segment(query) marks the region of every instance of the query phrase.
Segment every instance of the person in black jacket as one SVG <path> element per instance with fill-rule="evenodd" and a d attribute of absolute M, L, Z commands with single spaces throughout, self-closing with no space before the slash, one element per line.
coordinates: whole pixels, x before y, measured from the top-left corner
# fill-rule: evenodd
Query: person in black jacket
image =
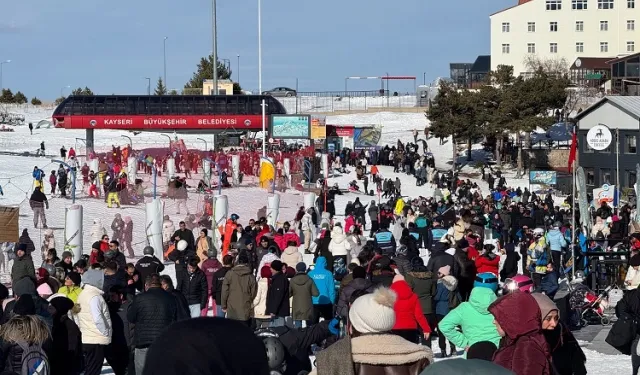
<path fill-rule="evenodd" d="M 108 295 L 112 287 L 117 286 L 123 288 L 127 288 L 127 278 L 125 269 L 119 268 L 115 261 L 107 261 L 104 265 L 104 278 L 103 291 L 105 295 Z"/>
<path fill-rule="evenodd" d="M 187 276 L 183 280 L 179 281 L 177 289 L 184 295 L 188 303 L 191 317 L 195 318 L 200 316 L 202 310 L 206 308 L 208 295 L 208 286 L 205 274 L 200 269 L 198 266 L 198 258 L 192 258 L 188 260 L 187 267 Z"/>
<path fill-rule="evenodd" d="M 112 368 L 116 375 L 125 374 L 128 368 L 133 365 L 133 327 L 129 323 L 126 315 L 130 306 L 130 302 L 134 295 L 127 295 L 127 289 L 117 285 L 110 288 L 109 293 L 105 294 L 112 324 L 112 334 L 111 343 L 105 348 L 105 358 Z"/>
<path fill-rule="evenodd" d="M 339 323 L 337 319 L 325 320 L 317 324 L 304 328 L 291 328 L 284 326 L 270 328 L 266 329 L 276 334 L 283 345 L 285 352 L 286 371 L 281 375 L 298 375 L 302 373 L 309 373 L 313 368 L 308 354 L 311 346 L 314 344 L 318 345 L 323 341 L 339 333 Z M 260 331 L 257 336 L 261 336 Z"/>
<path fill-rule="evenodd" d="M 178 311 L 177 316 L 178 321 L 189 319 L 190 315 L 188 303 L 183 294 L 176 290 L 174 287 L 173 281 L 169 275 L 161 275 L 161 284 L 162 288 L 169 293 L 176 299 Z"/>
<path fill-rule="evenodd" d="M 234 259 L 231 255 L 224 256 L 222 261 L 223 267 L 214 273 L 213 279 L 214 285 L 215 290 L 212 290 L 212 294 L 215 295 L 216 308 L 215 317 L 225 317 L 225 313 L 222 309 L 222 301 L 221 297 L 222 289 L 223 282 L 228 271 L 233 267 L 233 263 Z"/>
<path fill-rule="evenodd" d="M 147 279 L 147 277 L 153 274 L 159 274 L 163 271 L 165 267 L 163 263 L 154 255 L 154 249 L 150 246 L 146 246 L 143 250 L 144 256 L 136 263 L 135 268 L 139 272 L 141 280 L 143 281 Z"/>
<path fill-rule="evenodd" d="M 50 304 L 53 309 L 53 327 L 51 332 L 52 342 L 52 352 L 49 358 L 52 374 L 59 374 L 80 375 L 84 370 L 84 359 L 82 349 L 81 333 L 77 325 L 69 317 L 67 313 L 73 308 L 74 304 L 70 299 L 64 296 L 60 296 L 52 299 Z"/>
<path fill-rule="evenodd" d="M 271 316 L 270 327 L 284 326 L 286 317 L 290 315 L 289 281 L 283 271 L 283 265 L 281 261 L 275 260 L 270 265 L 272 273 L 266 299 L 266 314 Z"/>
<path fill-rule="evenodd" d="M 179 229 L 173 234 L 172 238 L 176 243 L 182 240 L 186 241 L 188 246 L 188 251 L 195 251 L 195 239 L 192 231 L 186 228 L 186 224 L 183 220 L 179 224 Z"/>
<path fill-rule="evenodd" d="M 111 260 L 117 263 L 118 268 L 124 269 L 126 265 L 126 258 L 123 253 L 119 249 L 119 242 L 113 239 L 109 244 L 109 250 L 104 253 L 106 262 Z"/>
<path fill-rule="evenodd" d="M 135 324 L 134 335 L 134 342 L 135 350 L 134 358 L 136 374 L 142 374 L 148 348 L 171 324 L 177 321 L 178 311 L 176 299 L 170 294 L 162 289 L 160 275 L 150 275 L 145 282 L 145 291 L 135 297 L 128 309 L 127 316 L 129 323 Z"/>
<path fill-rule="evenodd" d="M 514 277 L 518 272 L 518 263 L 520 260 L 520 255 L 515 252 L 515 245 L 512 243 L 507 243 L 505 246 L 506 259 L 505 259 L 503 267 L 500 271 L 500 281 L 503 282 L 508 278 Z"/>
<path fill-rule="evenodd" d="M 439 269 L 445 266 L 450 266 L 451 270 L 457 269 L 456 264 L 454 257 L 450 254 L 446 252 L 447 248 L 447 244 L 440 242 L 436 242 L 434 246 L 427 264 L 427 270 L 432 273 L 436 275 Z"/>

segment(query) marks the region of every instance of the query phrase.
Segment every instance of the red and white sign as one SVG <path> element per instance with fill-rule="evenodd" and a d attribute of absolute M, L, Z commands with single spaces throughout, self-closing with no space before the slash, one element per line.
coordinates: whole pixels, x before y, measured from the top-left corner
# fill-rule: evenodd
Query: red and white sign
<path fill-rule="evenodd" d="M 353 137 L 354 135 L 354 129 L 352 128 L 336 128 L 335 131 L 336 135 L 342 137 Z"/>
<path fill-rule="evenodd" d="M 55 115 L 53 121 L 57 127 L 61 127 L 69 129 L 113 129 L 136 130 L 175 129 L 183 130 L 186 129 L 203 130 L 212 129 L 223 129 L 234 128 L 239 131 L 248 130 L 262 130 L 262 116 L 258 115 L 223 115 L 215 116 L 205 115 L 183 116 L 170 115 L 162 116 L 125 116 L 121 115 L 109 116 L 74 115 L 66 116 Z"/>

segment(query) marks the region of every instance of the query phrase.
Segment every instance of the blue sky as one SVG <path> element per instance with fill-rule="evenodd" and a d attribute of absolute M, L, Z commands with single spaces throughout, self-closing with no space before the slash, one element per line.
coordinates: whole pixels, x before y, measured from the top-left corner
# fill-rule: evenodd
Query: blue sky
<path fill-rule="evenodd" d="M 89 86 L 94 92 L 102 94 L 145 94 L 147 77 L 152 77 L 153 84 L 163 73 L 163 38 L 167 35 L 167 79 L 169 88 L 182 88 L 192 74 L 199 59 L 211 52 L 211 0 L 63 0 L 31 0 L 25 1 L 3 2 L 0 14 L 0 62 L 10 58 L 12 63 L 4 65 L 3 86 L 45 99 L 55 99 L 65 87 Z M 297 77 L 300 91 L 343 90 L 345 76 L 415 75 L 420 84 L 426 71 L 427 83 L 439 76 L 449 76 L 448 62 L 473 62 L 477 55 L 489 53 L 489 14 L 514 4 L 517 0 L 324 0 L 319 2 L 306 0 L 263 0 L 263 89 L 279 86 L 295 87 Z M 218 16 L 218 55 L 229 59 L 236 78 L 237 55 L 240 55 L 240 83 L 246 89 L 258 90 L 257 23 L 257 0 L 217 0 Z M 350 89 L 361 90 L 377 89 L 380 81 L 358 81 L 349 84 Z M 413 84 L 392 81 L 390 89 L 400 91 L 413 90 Z"/>

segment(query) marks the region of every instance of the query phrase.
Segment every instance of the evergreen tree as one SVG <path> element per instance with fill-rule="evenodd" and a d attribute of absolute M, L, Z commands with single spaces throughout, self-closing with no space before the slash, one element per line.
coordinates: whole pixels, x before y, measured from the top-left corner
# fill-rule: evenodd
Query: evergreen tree
<path fill-rule="evenodd" d="M 178 94 L 177 90 L 173 89 L 169 91 L 168 95 L 178 95 Z"/>
<path fill-rule="evenodd" d="M 95 94 L 87 87 L 83 88 L 79 87 L 72 91 L 71 95 L 78 96 L 79 96 L 85 95 L 90 96 Z"/>
<path fill-rule="evenodd" d="M 14 101 L 14 96 L 11 90 L 12 89 L 2 89 L 2 91 L 0 97 L 0 103 L 6 103 L 4 104 L 13 103 Z"/>
<path fill-rule="evenodd" d="M 54 103 L 56 106 L 60 104 L 60 103 L 66 99 L 63 95 L 62 97 L 57 98 L 54 102 Z"/>
<path fill-rule="evenodd" d="M 31 101 L 31 104 L 35 106 L 37 106 L 42 105 L 42 104 L 41 100 L 36 97 L 33 97 Z"/>
<path fill-rule="evenodd" d="M 157 82 L 157 86 L 154 92 L 154 95 L 167 95 L 167 90 L 163 81 L 162 77 L 159 77 Z"/>
<path fill-rule="evenodd" d="M 14 96 L 14 103 L 19 104 L 24 104 L 28 102 L 28 100 L 27 98 L 22 92 L 18 91 Z"/>
<path fill-rule="evenodd" d="M 210 55 L 206 58 L 201 58 L 196 70 L 190 80 L 185 84 L 185 88 L 203 88 L 203 83 L 205 79 L 212 79 L 213 75 L 213 55 Z M 218 60 L 217 63 L 217 71 L 218 79 L 225 79 L 230 80 L 231 78 L 232 71 Z M 242 89 L 239 84 L 234 82 L 233 86 L 234 94 L 242 93 Z"/>

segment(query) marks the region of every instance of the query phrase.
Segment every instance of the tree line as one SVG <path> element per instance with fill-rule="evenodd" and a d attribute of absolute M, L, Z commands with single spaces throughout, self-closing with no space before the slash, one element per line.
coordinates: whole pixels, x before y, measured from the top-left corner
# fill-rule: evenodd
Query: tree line
<path fill-rule="evenodd" d="M 476 89 L 458 89 L 453 83 L 441 82 L 438 93 L 431 102 L 426 115 L 431 124 L 429 130 L 432 135 L 439 138 L 453 137 L 454 162 L 456 158 L 456 143 L 467 142 L 467 159 L 471 161 L 471 144 L 480 138 L 495 140 L 496 160 L 499 166 L 505 138 L 512 133 L 516 135 L 518 151 L 517 164 L 519 173 L 523 170 L 522 150 L 523 138 L 538 127 L 546 130 L 556 122 L 555 111 L 562 110 L 569 114 L 574 108 L 568 108 L 571 94 L 568 89 L 570 82 L 567 72 L 552 68 L 538 62 L 531 65 L 533 74 L 528 77 L 514 77 L 512 66 L 498 66 L 495 71 L 489 73 L 485 83 Z"/>
<path fill-rule="evenodd" d="M 2 90 L 0 94 L 0 103 L 7 104 L 25 104 L 29 102 L 26 96 L 20 91 L 18 91 L 14 94 L 11 89 L 7 88 Z M 41 100 L 34 96 L 30 101 L 32 105 L 40 105 L 42 104 Z"/>

